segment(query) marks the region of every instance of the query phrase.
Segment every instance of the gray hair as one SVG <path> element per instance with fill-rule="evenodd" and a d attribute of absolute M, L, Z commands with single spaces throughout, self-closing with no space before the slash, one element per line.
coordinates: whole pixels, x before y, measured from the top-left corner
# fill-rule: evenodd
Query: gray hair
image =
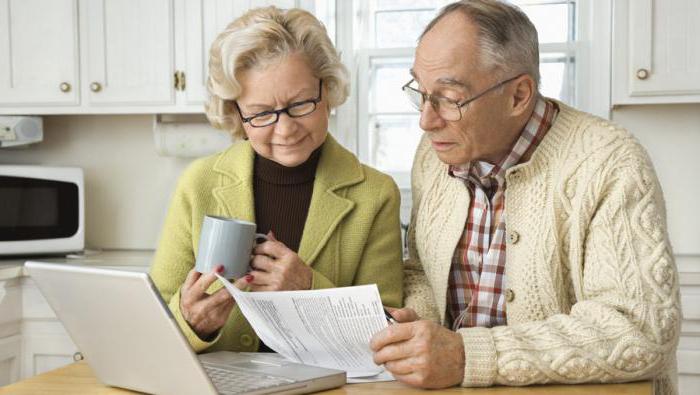
<path fill-rule="evenodd" d="M 210 50 L 209 73 L 207 84 L 209 99 L 205 106 L 207 116 L 213 127 L 229 131 L 234 137 L 245 137 L 243 125 L 235 103 L 243 91 L 238 77 L 242 72 L 258 67 L 262 67 L 293 53 L 301 53 L 307 60 L 314 76 L 322 80 L 327 93 L 325 97 L 330 108 L 341 105 L 349 95 L 349 82 L 348 71 L 342 63 L 339 54 L 333 46 L 322 23 L 308 12 L 300 9 L 285 10 L 272 6 L 252 9 L 232 22 L 213 42 Z"/>
<path fill-rule="evenodd" d="M 538 87 L 540 82 L 538 34 L 534 26 L 525 13 L 516 6 L 497 0 L 463 0 L 445 6 L 439 13 L 427 26 L 421 35 L 419 40 L 439 22 L 443 17 L 454 12 L 461 12 L 475 24 L 479 32 L 479 46 L 481 50 L 481 65 L 484 69 L 491 70 L 495 69 L 506 75 L 512 76 L 523 73 L 530 75 Z"/>

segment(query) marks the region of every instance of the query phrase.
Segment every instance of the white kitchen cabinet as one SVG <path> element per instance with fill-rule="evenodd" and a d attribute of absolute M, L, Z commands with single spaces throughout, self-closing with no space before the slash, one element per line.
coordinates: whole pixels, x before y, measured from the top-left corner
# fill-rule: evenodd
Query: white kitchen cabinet
<path fill-rule="evenodd" d="M 612 83 L 612 104 L 679 103 L 700 102 L 700 23 L 700 0 L 615 0 L 613 4 Z"/>
<path fill-rule="evenodd" d="M 22 379 L 28 378 L 57 368 L 62 367 L 74 362 L 73 356 L 78 350 L 59 322 L 52 324 L 57 327 L 56 331 L 63 331 L 63 333 L 47 334 L 27 334 L 23 336 L 22 369 Z"/>
<path fill-rule="evenodd" d="M 21 335 L 16 335 L 4 338 L 0 338 L 0 387 L 10 384 L 20 379 L 21 344 Z"/>
<path fill-rule="evenodd" d="M 74 105 L 78 103 L 80 86 L 79 75 L 78 26 L 78 9 L 77 0 L 0 0 L 0 107 L 29 105 L 36 107 Z"/>
<path fill-rule="evenodd" d="M 209 49 L 214 39 L 236 16 L 241 15 L 244 10 L 240 1 L 222 0 L 179 0 L 183 10 L 182 21 L 178 25 L 182 30 L 185 52 L 181 63 L 186 83 L 183 93 L 185 104 L 203 105 L 207 97 L 206 82 L 208 65 Z"/>
<path fill-rule="evenodd" d="M 4 260 L 0 259 L 0 387 L 74 362 L 74 354 L 79 351 L 32 278 L 23 270 L 24 259 Z M 64 262 L 77 265 L 93 265 L 114 270 L 135 270 L 147 272 L 152 260 L 152 253 L 140 251 L 121 251 L 117 252 L 107 252 L 87 258 L 87 260 L 75 259 L 64 260 L 56 257 L 48 262 Z"/>
<path fill-rule="evenodd" d="M 18 279 L 14 278 L 4 280 L 0 281 L 0 387 L 20 379 L 21 345 L 22 294 Z"/>
<path fill-rule="evenodd" d="M 680 274 L 679 278 L 681 287 L 681 299 L 683 318 L 680 337 L 677 352 L 679 395 L 697 394 L 700 383 L 700 256 L 678 256 L 677 263 Z"/>
<path fill-rule="evenodd" d="M 85 70 L 83 74 L 85 103 L 90 106 L 129 106 L 174 104 L 174 41 L 173 32 L 174 10 L 173 0 L 81 0 L 81 25 L 84 30 L 81 41 Z"/>
<path fill-rule="evenodd" d="M 73 362 L 73 356 L 78 350 L 42 294 L 30 277 L 21 278 L 22 298 L 22 361 L 21 378 L 27 378 L 63 366 Z"/>
<path fill-rule="evenodd" d="M 0 0 L 0 114 L 108 114 L 153 113 L 201 113 L 207 96 L 206 81 L 210 45 L 216 36 L 234 19 L 253 7 L 276 5 L 282 8 L 299 7 L 314 12 L 317 0 L 14 0 Z"/>
<path fill-rule="evenodd" d="M 201 108 L 207 97 L 206 84 L 210 46 L 219 33 L 223 31 L 228 24 L 251 8 L 273 5 L 283 8 L 301 7 L 313 13 L 315 0 L 178 0 L 178 8 L 182 10 L 181 21 L 175 25 L 181 27 L 183 31 L 178 36 L 183 39 L 184 56 L 179 57 L 182 71 L 186 81 L 183 100 L 186 105 L 197 105 Z"/>

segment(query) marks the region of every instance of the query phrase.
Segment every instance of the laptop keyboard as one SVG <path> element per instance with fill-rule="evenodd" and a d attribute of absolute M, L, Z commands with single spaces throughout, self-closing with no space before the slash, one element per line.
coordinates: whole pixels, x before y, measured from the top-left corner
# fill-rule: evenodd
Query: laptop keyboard
<path fill-rule="evenodd" d="M 233 367 L 229 367 L 221 368 L 212 364 L 203 363 L 204 368 L 214 384 L 218 392 L 222 394 L 236 394 L 243 393 L 286 385 L 296 383 L 292 379 L 270 376 L 258 373 L 254 373 Z"/>

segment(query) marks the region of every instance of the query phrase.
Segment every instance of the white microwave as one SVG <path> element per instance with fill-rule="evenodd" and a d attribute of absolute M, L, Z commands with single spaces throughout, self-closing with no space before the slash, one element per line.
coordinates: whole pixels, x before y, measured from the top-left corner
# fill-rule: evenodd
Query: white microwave
<path fill-rule="evenodd" d="M 17 255 L 32 255 L 73 252 L 84 250 L 84 178 L 82 169 L 73 167 L 58 167 L 11 165 L 0 165 L 0 256 Z"/>

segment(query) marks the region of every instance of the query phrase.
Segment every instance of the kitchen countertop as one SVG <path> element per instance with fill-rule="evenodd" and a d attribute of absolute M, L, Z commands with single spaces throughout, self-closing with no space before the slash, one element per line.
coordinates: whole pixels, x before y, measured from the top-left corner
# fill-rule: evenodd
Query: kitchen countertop
<path fill-rule="evenodd" d="M 24 263 L 29 260 L 33 261 L 77 265 L 92 266 L 125 270 L 147 271 L 150 266 L 154 251 L 152 250 L 106 250 L 104 251 L 91 251 L 87 254 L 78 256 L 72 255 L 68 255 L 70 258 L 64 255 L 52 257 L 13 257 L 9 259 L 0 259 L 0 281 L 5 280 L 22 277 L 28 275 L 24 269 Z"/>

